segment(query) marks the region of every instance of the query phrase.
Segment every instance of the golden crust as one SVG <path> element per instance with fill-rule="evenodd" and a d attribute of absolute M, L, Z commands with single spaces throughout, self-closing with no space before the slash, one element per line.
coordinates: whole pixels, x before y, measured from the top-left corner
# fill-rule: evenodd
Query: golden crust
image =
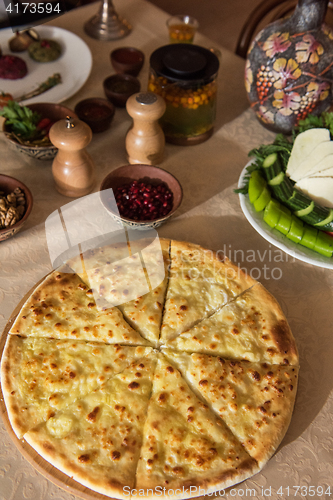
<path fill-rule="evenodd" d="M 187 354 L 164 348 L 164 353 L 181 371 L 193 390 L 200 395 L 228 426 L 247 451 L 262 467 L 273 454 L 282 440 L 289 425 L 297 391 L 298 377 L 298 367 L 287 365 L 273 365 L 266 363 L 230 360 L 205 354 Z"/>
<path fill-rule="evenodd" d="M 92 291 L 76 274 L 54 271 L 45 278 L 28 299 L 22 308 L 10 330 L 11 334 L 62 339 L 70 339 L 90 341 L 98 341 L 111 344 L 119 343 L 137 345 L 152 345 L 146 340 L 125 321 L 122 314 L 118 308 L 112 307 L 105 311 L 98 311 L 96 305 Z"/>
<path fill-rule="evenodd" d="M 283 359 L 284 364 L 298 365 L 299 359 L 296 343 L 286 318 L 279 304 L 276 300 L 267 290 L 263 285 L 259 284 L 247 292 L 254 307 L 256 307 L 265 320 L 266 324 L 266 329 L 271 337 L 272 342 L 276 351 Z"/>
<path fill-rule="evenodd" d="M 258 283 L 222 307 L 209 317 L 204 319 L 192 328 L 167 342 L 168 346 L 181 351 L 213 354 L 232 359 L 242 359 L 250 361 L 261 361 L 275 364 L 298 365 L 298 355 L 295 342 L 286 319 L 278 303 L 261 284 Z"/>
<path fill-rule="evenodd" d="M 72 340 L 59 340 L 34 337 L 26 338 L 10 334 L 7 339 L 3 355 L 2 368 L 3 393 L 7 408 L 10 421 L 16 434 L 20 437 L 30 429 L 54 416 L 57 411 L 63 409 L 76 399 L 90 393 L 114 375 L 122 371 L 133 362 L 151 352 L 153 348 L 140 346 L 136 347 L 105 344 Z"/>
<path fill-rule="evenodd" d="M 145 498 L 161 497 L 160 487 L 170 499 L 189 498 L 229 487 L 251 476 L 260 470 L 277 448 L 290 422 L 297 387 L 298 357 L 296 345 L 286 319 L 279 305 L 269 292 L 223 255 L 186 242 L 161 240 L 165 275 L 162 283 L 145 295 L 103 311 L 92 306 L 93 300 L 86 273 L 80 271 L 81 261 L 70 262 L 79 275 L 55 271 L 42 282 L 24 304 L 11 329 L 2 358 L 1 381 L 8 414 L 15 433 L 26 440 L 42 456 L 60 470 L 94 491 L 120 499 L 129 498 L 130 489 L 145 490 Z M 83 364 L 83 379 L 88 376 L 89 357 L 96 345 L 91 340 L 100 342 L 100 346 L 117 343 L 123 344 L 120 349 L 144 350 L 149 367 L 134 365 L 125 369 L 126 354 L 122 352 L 117 371 L 86 393 L 73 393 L 67 404 L 50 409 L 47 392 L 41 392 L 41 401 L 36 405 L 29 405 L 25 390 L 19 393 L 20 379 L 19 372 L 27 355 L 22 346 L 33 340 L 52 343 L 85 342 L 88 362 Z M 145 246 L 143 241 L 115 245 L 113 259 L 125 259 L 140 251 L 146 266 L 145 277 L 149 276 L 149 265 L 155 258 L 150 252 L 144 254 Z M 109 265 L 106 246 L 102 252 L 94 250 L 85 254 L 88 264 Z M 220 335 L 219 342 L 213 342 L 206 325 L 221 314 L 223 328 L 214 330 L 212 335 Z M 249 422 L 245 419 L 240 393 L 244 394 L 257 401 L 256 408 L 248 408 Z M 158 331 L 163 352 L 155 369 L 154 350 L 145 346 L 158 345 Z M 223 373 L 217 367 L 223 346 L 223 337 L 228 348 Z M 141 437 L 129 444 L 118 440 L 137 428 L 136 435 Z M 130 259 L 132 277 L 120 289 L 121 294 L 136 279 L 134 261 Z M 236 318 L 246 326 L 246 334 L 229 326 Z M 99 274 L 102 295 L 109 285 Z M 222 408 L 221 393 L 229 404 Z M 120 270 L 112 284 L 123 278 Z M 265 432 L 259 429 L 267 419 L 268 423 Z M 193 333 L 202 329 L 194 344 Z M 225 379 L 228 390 L 222 387 L 221 377 Z M 42 372 L 37 361 L 34 373 Z M 143 392 L 137 399 L 136 392 L 141 386 Z M 55 365 L 63 366 L 60 355 Z M 45 378 L 50 379 L 48 371 L 43 367 Z M 142 377 L 141 370 L 147 370 L 146 379 Z M 266 408 L 267 398 L 271 399 L 271 406 Z M 54 361 L 54 353 L 49 356 L 49 363 Z M 294 390 L 286 393 L 288 383 Z M 108 345 L 108 349 L 117 349 L 117 345 Z M 97 364 L 91 371 L 101 371 Z M 111 341 L 107 334 L 113 328 Z M 22 416 L 25 412 L 30 417 L 25 420 Z M 122 457 L 118 464 L 120 445 Z M 256 425 L 256 433 L 251 430 Z"/>
<path fill-rule="evenodd" d="M 162 324 L 160 339 L 162 343 L 170 340 L 195 325 L 198 321 L 202 320 L 252 286 L 257 283 L 240 268 L 231 263 L 229 259 L 222 254 L 205 249 L 197 245 L 181 242 L 171 241 L 171 256 L 170 279 L 166 297 L 165 308 Z"/>

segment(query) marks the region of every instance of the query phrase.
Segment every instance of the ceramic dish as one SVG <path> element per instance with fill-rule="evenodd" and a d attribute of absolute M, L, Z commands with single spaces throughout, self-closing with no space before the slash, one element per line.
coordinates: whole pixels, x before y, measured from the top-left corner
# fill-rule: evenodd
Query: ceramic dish
<path fill-rule="evenodd" d="M 118 223 L 134 229 L 145 230 L 159 227 L 171 217 L 180 206 L 182 199 L 182 188 L 178 180 L 170 173 L 158 167 L 144 164 L 130 164 L 121 167 L 109 173 L 102 182 L 100 188 L 100 194 L 102 202 L 105 207 L 109 212 L 113 219 Z M 135 180 L 147 182 L 152 185 L 156 185 L 164 182 L 173 194 L 173 208 L 163 217 L 151 220 L 134 220 L 117 214 L 113 212 L 108 201 L 109 192 L 110 188 L 114 191 L 120 186 L 127 184 Z"/>
<path fill-rule="evenodd" d="M 92 56 L 90 50 L 84 41 L 73 33 L 63 29 L 51 26 L 42 26 L 35 29 L 41 37 L 55 40 L 61 45 L 62 51 L 62 55 L 56 61 L 48 63 L 39 63 L 32 60 L 27 51 L 21 52 L 17 55 L 26 62 L 28 69 L 28 73 L 23 79 L 13 80 L 0 79 L 0 91 L 12 94 L 14 99 L 18 98 L 22 95 L 33 90 L 55 73 L 60 73 L 62 79 L 62 83 L 55 86 L 44 93 L 21 102 L 25 105 L 38 102 L 46 102 L 59 103 L 69 98 L 77 92 L 85 83 L 91 71 L 92 65 Z M 0 31 L 0 45 L 2 49 L 3 55 L 11 54 L 8 43 L 13 36 L 13 30 L 9 28 Z"/>
<path fill-rule="evenodd" d="M 33 204 L 33 198 L 31 193 L 28 187 L 20 181 L 10 176 L 0 174 L 0 191 L 4 192 L 5 196 L 13 192 L 16 188 L 20 188 L 20 190 L 24 193 L 25 199 L 25 211 L 21 219 L 12 226 L 7 227 L 0 230 L 0 242 L 8 239 L 13 236 L 19 231 L 21 230 L 30 214 Z"/>
<path fill-rule="evenodd" d="M 258 233 L 271 244 L 285 252 L 294 258 L 313 265 L 324 268 L 333 269 L 333 258 L 329 258 L 322 255 L 295 243 L 288 239 L 286 236 L 274 229 L 270 228 L 263 219 L 263 212 L 256 212 L 247 195 L 239 194 L 241 208 L 245 216 L 249 222 Z M 244 183 L 244 177 L 247 173 L 246 168 L 253 162 L 249 162 L 242 171 L 238 183 L 239 188 L 243 187 Z"/>
<path fill-rule="evenodd" d="M 53 160 L 59 149 L 52 144 L 44 146 L 28 145 L 21 144 L 6 134 L 6 140 L 12 148 L 19 152 L 27 155 L 32 158 L 44 161 L 49 160 Z M 33 103 L 28 106 L 31 110 L 40 114 L 41 118 L 48 118 L 54 122 L 66 118 L 66 116 L 70 116 L 73 118 L 78 118 L 74 111 L 60 104 L 50 103 Z M 3 127 L 3 131 L 8 131 L 5 120 Z"/>
<path fill-rule="evenodd" d="M 111 63 L 116 73 L 125 74 L 129 74 L 136 77 L 140 72 L 144 63 L 145 58 L 144 53 L 140 50 L 133 47 L 121 47 L 116 49 L 111 52 L 110 57 Z"/>

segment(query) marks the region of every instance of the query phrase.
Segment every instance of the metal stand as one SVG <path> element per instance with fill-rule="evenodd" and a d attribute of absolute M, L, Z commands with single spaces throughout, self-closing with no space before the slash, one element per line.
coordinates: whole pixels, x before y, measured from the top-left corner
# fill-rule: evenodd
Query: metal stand
<path fill-rule="evenodd" d="M 112 0 L 103 0 L 99 13 L 90 19 L 84 26 L 85 32 L 92 37 L 104 41 L 119 39 L 128 35 L 132 29 L 131 25 L 117 14 L 114 8 Z"/>

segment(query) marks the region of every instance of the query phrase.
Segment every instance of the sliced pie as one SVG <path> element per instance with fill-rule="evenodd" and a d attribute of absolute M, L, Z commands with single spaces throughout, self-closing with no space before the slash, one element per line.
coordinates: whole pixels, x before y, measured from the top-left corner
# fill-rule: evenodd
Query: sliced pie
<path fill-rule="evenodd" d="M 244 273 L 241 269 L 234 265 L 225 257 L 219 258 L 218 254 L 194 244 L 171 241 L 171 257 L 170 276 L 165 305 L 165 310 L 162 323 L 160 339 L 162 343 L 171 339 L 190 328 L 202 319 L 207 317 L 224 304 L 231 300 L 256 283 L 252 278 Z"/>
<path fill-rule="evenodd" d="M 189 488 L 181 491 L 181 499 L 193 496 L 193 487 L 204 488 L 206 492 L 218 488 L 222 489 L 238 481 L 242 480 L 256 472 L 258 468 L 256 461 L 252 459 L 222 421 L 195 395 L 179 372 L 161 353 L 156 368 L 147 419 L 144 428 L 144 438 L 136 475 L 136 490 L 145 490 L 147 497 L 153 497 L 158 488 L 165 488 L 166 495 L 173 490 L 173 495 L 176 488 Z"/>
<path fill-rule="evenodd" d="M 225 358 L 267 362 L 275 364 L 285 364 L 298 365 L 298 356 L 295 341 L 285 317 L 278 303 L 261 284 L 257 284 L 234 300 L 224 306 L 208 318 L 203 320 L 194 327 L 183 333 L 176 338 L 168 342 L 168 346 L 180 351 L 193 352 L 199 352 L 219 355 Z"/>
<path fill-rule="evenodd" d="M 21 438 L 27 430 L 48 419 L 58 410 L 66 407 L 77 399 L 90 393 L 114 375 L 122 371 L 133 362 L 153 351 L 150 347 L 137 347 L 102 344 L 71 340 L 60 340 L 30 337 L 25 338 L 10 334 L 7 339 L 1 365 L 2 377 L 2 388 L 12 426 L 17 435 Z"/>
<path fill-rule="evenodd" d="M 266 363 L 255 363 L 243 361 L 226 360 L 220 357 L 203 354 L 191 354 L 181 353 L 166 349 L 165 354 L 179 368 L 194 390 L 207 401 L 210 406 L 223 420 L 242 444 L 247 451 L 262 467 L 276 450 L 284 436 L 289 424 L 297 391 L 298 373 L 298 366 L 290 366 L 270 365 Z"/>
<path fill-rule="evenodd" d="M 150 345 L 150 343 L 146 340 L 125 321 L 121 312 L 117 307 L 110 308 L 106 311 L 98 311 L 92 292 L 77 274 L 54 271 L 39 285 L 23 306 L 9 333 L 25 336 L 46 337 L 60 339 L 72 339 L 103 342 L 111 344 L 119 343 L 137 345 Z"/>
<path fill-rule="evenodd" d="M 115 245 L 96 248 L 83 253 L 80 261 L 74 259 L 69 263 L 73 269 L 78 270 L 83 266 L 84 272 L 77 272 L 93 291 L 97 306 L 101 309 L 107 309 L 113 305 L 118 306 L 127 321 L 145 338 L 157 345 L 159 337 L 163 306 L 168 280 L 169 251 L 170 241 L 156 237 L 153 241 L 145 239 L 131 241 L 127 244 L 121 243 Z"/>
<path fill-rule="evenodd" d="M 41 455 L 59 469 L 83 484 L 101 493 L 120 498 L 124 497 L 124 487 L 134 488 L 135 473 L 143 437 L 143 428 L 146 417 L 155 365 L 155 356 L 152 351 L 149 356 L 141 359 L 110 379 L 99 389 L 76 401 L 65 410 L 60 410 L 46 422 L 29 431 L 24 437 Z"/>

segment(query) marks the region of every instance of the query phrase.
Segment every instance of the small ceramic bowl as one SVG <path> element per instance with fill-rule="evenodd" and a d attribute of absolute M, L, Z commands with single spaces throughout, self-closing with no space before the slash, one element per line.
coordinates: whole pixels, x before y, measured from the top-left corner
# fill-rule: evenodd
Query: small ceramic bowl
<path fill-rule="evenodd" d="M 141 70 L 144 63 L 145 58 L 144 53 L 140 50 L 133 47 L 120 47 L 120 48 L 113 50 L 110 55 L 111 62 L 112 66 L 117 73 L 124 74 L 128 74 L 133 76 L 137 76 Z"/>
<path fill-rule="evenodd" d="M 74 111 L 60 104 L 50 103 L 35 103 L 27 106 L 27 107 L 41 115 L 41 118 L 48 118 L 52 121 L 55 122 L 68 116 L 75 118 L 78 118 Z M 51 144 L 46 146 L 35 146 L 31 145 L 29 146 L 21 144 L 7 135 L 6 134 L 6 139 L 11 146 L 18 151 L 38 160 L 53 160 L 58 151 L 59 150 Z M 8 133 L 8 129 L 5 121 L 3 125 L 3 131 Z"/>
<path fill-rule="evenodd" d="M 15 224 L 6 228 L 0 229 L 0 242 L 5 240 L 9 238 L 18 232 L 22 228 L 26 221 L 32 209 L 33 203 L 33 198 L 31 193 L 27 186 L 18 180 L 12 177 L 6 175 L 0 174 L 0 191 L 3 192 L 5 196 L 13 192 L 16 188 L 20 188 L 24 194 L 26 203 L 25 206 L 25 211 L 21 219 Z"/>
<path fill-rule="evenodd" d="M 88 98 L 77 103 L 75 107 L 75 112 L 79 118 L 79 119 L 88 124 L 91 129 L 93 133 L 97 133 L 105 131 L 109 128 L 115 112 L 115 108 L 113 104 L 106 99 L 100 98 Z"/>
<path fill-rule="evenodd" d="M 180 206 L 182 199 L 182 188 L 178 180 L 170 173 L 158 167 L 144 164 L 130 164 L 121 167 L 109 173 L 102 182 L 100 188 L 100 194 L 103 205 L 106 207 L 113 219 L 121 225 L 140 230 L 146 230 L 159 227 L 169 219 Z M 108 201 L 109 193 L 107 190 L 112 189 L 114 193 L 117 188 L 125 184 L 130 183 L 134 181 L 142 181 L 148 183 L 153 186 L 164 183 L 173 194 L 173 206 L 169 213 L 163 217 L 152 220 L 137 221 L 117 214 L 112 210 Z"/>
<path fill-rule="evenodd" d="M 104 92 L 108 100 L 112 102 L 115 106 L 120 107 L 125 107 L 127 99 L 133 94 L 139 92 L 141 87 L 140 81 L 136 77 L 129 75 L 121 74 L 117 74 L 108 77 L 104 80 L 103 84 Z"/>

